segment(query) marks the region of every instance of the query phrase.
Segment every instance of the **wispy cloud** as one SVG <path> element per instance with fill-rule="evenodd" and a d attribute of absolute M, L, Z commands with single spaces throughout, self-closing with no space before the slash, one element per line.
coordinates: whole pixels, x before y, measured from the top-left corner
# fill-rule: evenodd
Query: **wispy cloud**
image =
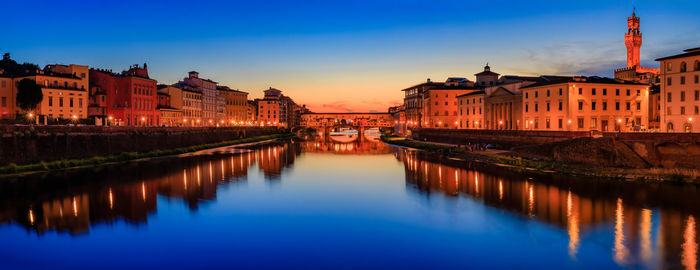
<path fill-rule="evenodd" d="M 316 112 L 384 112 L 391 106 L 395 106 L 402 103 L 402 100 L 382 101 L 373 99 L 371 100 L 343 101 L 335 101 L 327 103 L 317 104 L 308 104 L 309 109 Z"/>

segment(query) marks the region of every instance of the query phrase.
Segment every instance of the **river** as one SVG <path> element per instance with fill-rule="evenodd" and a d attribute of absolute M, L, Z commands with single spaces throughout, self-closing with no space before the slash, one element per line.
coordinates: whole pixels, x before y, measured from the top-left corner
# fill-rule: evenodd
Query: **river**
<path fill-rule="evenodd" d="M 315 141 L 291 142 L 262 146 L 241 152 L 223 148 L 178 157 L 0 179 L 0 269 L 64 269 L 273 268 L 372 268 L 491 269 L 496 268 L 603 269 L 696 269 L 698 262 L 700 191 L 696 185 L 628 183 L 590 179 L 549 178 L 475 169 L 458 161 L 441 158 L 371 140 L 347 143 Z"/>

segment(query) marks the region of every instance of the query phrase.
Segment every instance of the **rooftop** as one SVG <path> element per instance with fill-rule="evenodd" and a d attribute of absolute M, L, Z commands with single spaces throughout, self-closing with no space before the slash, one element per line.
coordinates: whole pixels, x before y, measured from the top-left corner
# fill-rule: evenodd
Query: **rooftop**
<path fill-rule="evenodd" d="M 696 56 L 700 55 L 700 47 L 696 47 L 698 48 L 693 48 L 684 50 L 685 53 L 669 56 L 656 59 L 654 60 L 656 61 L 660 61 L 674 59 L 681 58 L 685 57 Z"/>
<path fill-rule="evenodd" d="M 477 90 L 479 91 L 476 91 L 465 94 L 457 96 L 457 98 L 461 97 L 470 96 L 476 95 L 485 94 L 485 91 L 481 90 Z"/>
<path fill-rule="evenodd" d="M 629 85 L 647 85 L 647 84 L 621 80 L 604 77 L 592 76 L 588 77 L 584 76 L 576 76 L 574 77 L 556 77 L 549 80 L 545 80 L 528 86 L 521 87 L 520 89 L 537 87 L 541 86 L 558 84 L 567 83 L 587 83 L 606 84 Z"/>

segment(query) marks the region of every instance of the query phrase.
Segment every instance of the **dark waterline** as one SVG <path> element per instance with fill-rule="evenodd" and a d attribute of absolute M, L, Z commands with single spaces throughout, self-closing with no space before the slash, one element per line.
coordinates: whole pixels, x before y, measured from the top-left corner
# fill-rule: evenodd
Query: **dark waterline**
<path fill-rule="evenodd" d="M 561 178 L 553 179 L 474 170 L 466 164 L 366 140 L 362 143 L 292 142 L 262 147 L 240 155 L 222 148 L 198 155 L 0 180 L 0 269 L 67 268 L 296 268 L 552 268 L 585 269 L 593 268 L 696 269 L 698 261 L 700 191 L 696 185 L 645 184 Z"/>

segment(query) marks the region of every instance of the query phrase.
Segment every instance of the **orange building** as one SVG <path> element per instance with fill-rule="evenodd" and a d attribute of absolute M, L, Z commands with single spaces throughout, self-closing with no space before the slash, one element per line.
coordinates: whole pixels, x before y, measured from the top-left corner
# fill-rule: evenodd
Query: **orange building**
<path fill-rule="evenodd" d="M 423 121 L 420 125 L 423 127 L 453 129 L 459 128 L 459 108 L 457 96 L 465 94 L 479 90 L 479 88 L 475 87 L 475 83 L 464 78 L 452 77 L 447 79 L 445 83 L 426 85 L 422 91 L 423 92 L 421 100 L 422 103 L 420 116 Z M 408 107 L 406 114 L 408 119 Z"/>
<path fill-rule="evenodd" d="M 281 90 L 270 88 L 264 91 L 265 97 L 258 101 L 258 115 L 257 119 L 258 125 L 263 126 L 277 126 L 280 122 L 280 108 Z"/>
<path fill-rule="evenodd" d="M 423 106 L 424 102 L 423 99 L 427 90 L 431 88 L 444 86 L 445 83 L 439 82 L 433 82 L 429 79 L 424 83 L 419 84 L 403 89 L 404 95 L 404 104 L 406 119 L 406 124 L 408 128 L 417 128 L 424 127 L 428 121 L 424 119 L 425 115 L 423 115 Z"/>
<path fill-rule="evenodd" d="M 695 123 L 700 119 L 700 48 L 688 49 L 683 53 L 676 55 L 655 59 L 660 62 L 662 69 L 660 76 L 661 82 L 661 121 L 661 130 L 665 132 L 700 132 L 700 124 Z"/>
<path fill-rule="evenodd" d="M 538 83 L 520 88 L 523 92 L 523 110 L 524 126 L 525 130 L 598 131 L 645 131 L 648 124 L 648 115 L 649 85 L 599 77 L 570 77 L 570 78 Z"/>

